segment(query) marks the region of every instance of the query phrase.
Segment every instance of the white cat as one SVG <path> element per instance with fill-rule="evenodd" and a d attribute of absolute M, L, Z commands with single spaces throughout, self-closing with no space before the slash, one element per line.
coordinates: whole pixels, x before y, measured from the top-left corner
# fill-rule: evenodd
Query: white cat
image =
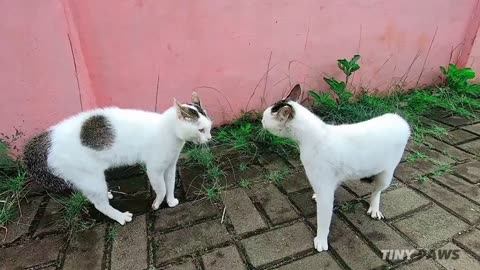
<path fill-rule="evenodd" d="M 404 119 L 395 114 L 387 114 L 359 123 L 347 125 L 329 125 L 325 123 L 317 116 L 295 101 L 299 98 L 301 91 L 300 86 L 296 85 L 285 99 L 278 102 L 264 111 L 262 121 L 263 127 L 275 135 L 292 139 L 298 143 L 300 150 L 300 157 L 310 183 L 316 195 L 317 213 L 317 235 L 314 240 L 314 246 L 320 252 L 328 249 L 327 239 L 332 215 L 335 189 L 344 181 L 374 176 L 375 187 L 370 199 L 370 206 L 367 212 L 374 219 L 380 219 L 384 217 L 380 210 L 380 194 L 391 182 L 395 168 L 399 164 L 410 135 L 410 127 Z"/>
<path fill-rule="evenodd" d="M 108 201 L 113 196 L 108 191 L 104 173 L 106 169 L 122 165 L 132 165 L 138 163 L 145 163 L 149 180 L 156 196 L 152 206 L 154 210 L 158 209 L 165 196 L 169 206 L 174 208 L 179 202 L 174 196 L 174 187 L 176 166 L 179 155 L 185 142 L 205 143 L 212 138 L 210 132 L 212 124 L 201 104 L 198 94 L 192 93 L 192 104 L 180 104 L 174 99 L 174 105 L 162 114 L 138 110 L 112 108 L 97 109 L 80 113 L 61 122 L 31 139 L 26 145 L 24 151 L 24 159 L 29 176 L 34 180 L 40 182 L 46 189 L 57 192 L 76 190 L 80 191 L 99 211 L 123 225 L 132 220 L 132 214 L 128 212 L 123 213 L 113 208 Z"/>

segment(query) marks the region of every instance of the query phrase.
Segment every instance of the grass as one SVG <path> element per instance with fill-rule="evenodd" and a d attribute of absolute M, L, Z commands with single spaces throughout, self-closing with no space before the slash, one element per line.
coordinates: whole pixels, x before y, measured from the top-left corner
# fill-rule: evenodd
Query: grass
<path fill-rule="evenodd" d="M 239 182 L 240 187 L 247 189 L 249 189 L 253 183 L 252 182 L 251 180 L 247 179 L 241 179 Z"/>
<path fill-rule="evenodd" d="M 270 172 L 266 175 L 266 179 L 273 182 L 277 184 L 280 184 L 286 177 L 290 172 L 291 171 L 287 168 L 283 168 L 283 169 L 275 171 Z"/>
<path fill-rule="evenodd" d="M 25 194 L 26 174 L 22 164 L 17 160 L 14 159 L 9 153 L 8 144 L 2 140 L 0 140 L 0 228 L 6 229 L 6 224 L 16 219 L 18 214 L 21 213 L 20 205 L 20 201 L 24 198 Z"/>
<path fill-rule="evenodd" d="M 422 160 L 430 158 L 425 154 L 421 152 L 417 151 L 413 151 L 415 152 L 411 152 L 407 157 L 407 162 L 412 163 L 417 161 L 418 160 Z"/>
<path fill-rule="evenodd" d="M 437 164 L 439 167 L 439 168 L 435 170 L 432 174 L 435 176 L 442 176 L 446 174 L 451 173 L 453 172 L 452 165 L 451 165 L 447 163 L 437 162 Z"/>
<path fill-rule="evenodd" d="M 214 135 L 215 140 L 214 144 L 227 146 L 227 148 L 238 151 L 248 156 L 256 156 L 257 154 L 270 153 L 276 153 L 284 156 L 291 157 L 298 156 L 298 149 L 295 143 L 288 139 L 275 136 L 263 129 L 261 122 L 261 114 L 250 112 L 245 114 L 239 119 L 227 126 L 221 127 Z"/>
<path fill-rule="evenodd" d="M 117 239 L 119 231 L 119 225 L 115 224 L 112 224 L 109 228 L 107 232 L 106 239 L 108 244 L 109 243 L 113 243 Z"/>
<path fill-rule="evenodd" d="M 90 203 L 81 193 L 75 191 L 71 196 L 58 198 L 52 198 L 57 200 L 63 207 L 63 215 L 66 229 L 68 229 L 71 233 L 77 231 L 81 231 L 89 228 L 93 225 L 93 221 L 85 219 L 84 217 L 88 212 L 88 207 Z"/>

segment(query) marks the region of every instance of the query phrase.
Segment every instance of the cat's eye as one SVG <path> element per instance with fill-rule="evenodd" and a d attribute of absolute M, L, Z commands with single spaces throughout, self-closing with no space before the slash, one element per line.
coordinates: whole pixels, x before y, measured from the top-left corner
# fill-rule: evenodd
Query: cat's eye
<path fill-rule="evenodd" d="M 204 128 L 197 130 L 202 133 L 206 132 L 205 131 L 205 129 Z"/>

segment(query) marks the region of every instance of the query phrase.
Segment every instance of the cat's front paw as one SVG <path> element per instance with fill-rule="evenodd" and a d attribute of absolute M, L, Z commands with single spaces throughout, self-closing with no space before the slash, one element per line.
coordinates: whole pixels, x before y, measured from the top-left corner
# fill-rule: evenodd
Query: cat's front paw
<path fill-rule="evenodd" d="M 377 219 L 380 220 L 384 218 L 384 216 L 379 209 L 373 208 L 374 207 L 369 207 L 368 211 L 367 209 L 367 214 L 371 216 L 373 219 Z"/>
<path fill-rule="evenodd" d="M 113 199 L 113 194 L 110 192 L 108 192 L 107 195 L 108 199 Z"/>
<path fill-rule="evenodd" d="M 163 200 L 158 199 L 158 195 L 154 201 L 153 201 L 152 205 L 152 209 L 154 210 L 158 210 L 162 201 Z"/>
<path fill-rule="evenodd" d="M 167 200 L 167 203 L 169 207 L 174 207 L 178 205 L 179 204 L 179 200 L 175 198 L 174 198 L 170 200 Z"/>
<path fill-rule="evenodd" d="M 133 214 L 129 212 L 123 212 L 123 214 L 122 212 L 116 221 L 122 225 L 123 225 L 128 222 L 131 222 L 132 220 Z"/>
<path fill-rule="evenodd" d="M 312 196 L 312 200 L 316 201 L 316 194 L 315 192 Z"/>
<path fill-rule="evenodd" d="M 324 239 L 317 236 L 317 237 L 314 238 L 314 243 L 315 249 L 319 252 L 325 251 L 328 250 L 328 243 L 326 238 Z"/>

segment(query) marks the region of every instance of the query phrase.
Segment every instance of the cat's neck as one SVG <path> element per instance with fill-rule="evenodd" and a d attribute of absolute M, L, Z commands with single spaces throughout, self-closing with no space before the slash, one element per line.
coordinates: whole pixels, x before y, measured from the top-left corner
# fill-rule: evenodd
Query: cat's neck
<path fill-rule="evenodd" d="M 175 143 L 180 147 L 182 147 L 185 143 L 185 141 L 180 138 L 177 134 L 177 128 L 176 126 L 178 123 L 177 113 L 175 107 L 171 107 L 164 112 L 162 113 L 159 128 L 157 131 L 158 133 L 162 134 L 162 140 L 168 140 Z"/>
<path fill-rule="evenodd" d="M 317 143 L 320 138 L 327 136 L 328 130 L 329 125 L 325 123 L 317 116 L 302 106 L 296 109 L 297 114 L 290 124 L 289 127 L 290 139 L 291 139 L 298 143 L 300 147 L 305 146 L 309 147 L 313 143 Z"/>

